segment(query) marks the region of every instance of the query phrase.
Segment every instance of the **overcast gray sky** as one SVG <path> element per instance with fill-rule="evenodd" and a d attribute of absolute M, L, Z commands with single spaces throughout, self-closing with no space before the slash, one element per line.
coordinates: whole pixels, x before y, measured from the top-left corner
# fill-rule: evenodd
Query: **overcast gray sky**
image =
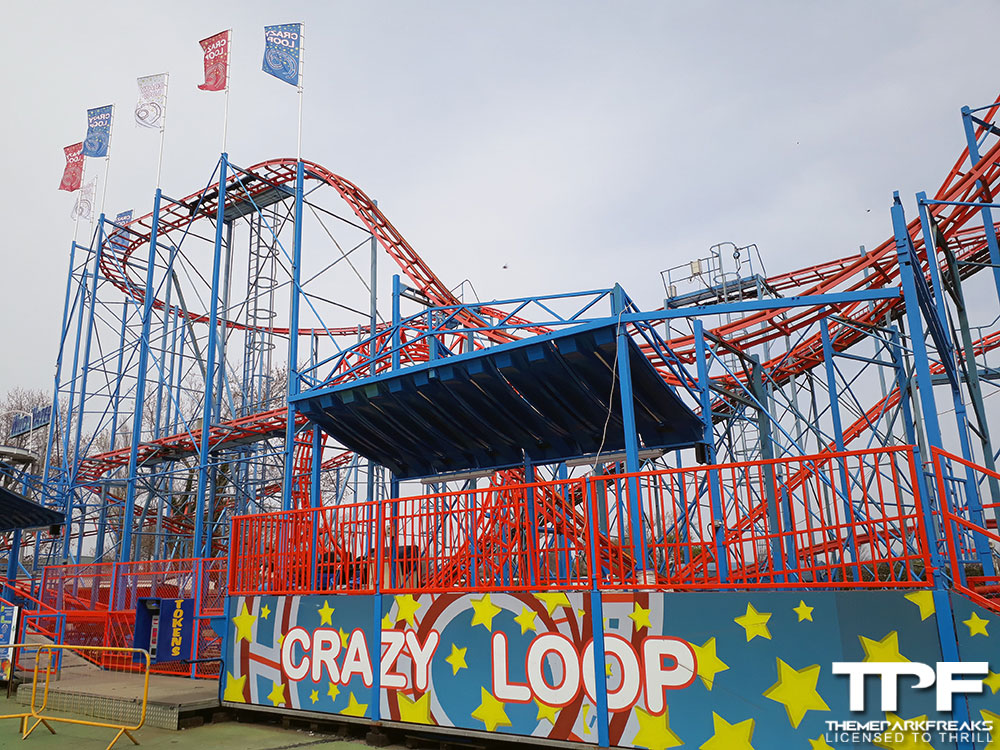
<path fill-rule="evenodd" d="M 295 90 L 260 71 L 264 24 L 306 22 L 304 154 L 363 187 L 448 285 L 470 277 L 482 299 L 608 286 L 619 280 L 643 306 L 656 307 L 663 295 L 657 271 L 703 254 L 715 242 L 758 243 L 771 274 L 875 246 L 888 235 L 891 191 L 935 190 L 963 145 L 959 107 L 991 103 L 1000 87 L 995 50 L 1000 7 L 996 2 L 681 3 L 667 2 L 372 2 L 7 3 L 3 14 L 7 63 L 0 74 L 6 113 L 0 128 L 4 167 L 0 195 L 5 227 L 0 251 L 1 393 L 13 386 L 50 388 L 64 291 L 73 196 L 57 190 L 64 162 L 62 148 L 84 138 L 86 108 L 117 103 L 107 210 L 151 210 L 157 136 L 132 124 L 136 76 L 171 72 L 163 188 L 178 197 L 203 185 L 220 150 L 222 95 L 199 92 L 202 60 L 198 40 L 228 27 L 234 28 L 229 153 L 240 165 L 295 153 Z"/>

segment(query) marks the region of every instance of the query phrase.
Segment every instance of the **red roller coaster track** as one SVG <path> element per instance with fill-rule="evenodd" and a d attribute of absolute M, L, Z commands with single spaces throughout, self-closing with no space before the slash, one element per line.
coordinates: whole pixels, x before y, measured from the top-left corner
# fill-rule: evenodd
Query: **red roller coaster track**
<path fill-rule="evenodd" d="M 398 265 L 411 286 L 433 305 L 454 305 L 460 302 L 363 191 L 349 181 L 312 162 L 305 162 L 305 178 L 332 186 Z M 769 277 L 766 284 L 776 291 L 800 296 L 898 286 L 899 274 L 893 238 L 863 255 L 852 255 Z M 801 331 L 829 314 L 825 307 L 817 306 L 753 312 L 710 331 L 741 351 Z M 950 201 L 974 201 L 1000 190 L 1000 141 L 975 165 L 968 165 L 968 151 L 964 149 L 934 198 Z M 979 209 L 971 207 L 936 207 L 933 216 L 961 260 L 983 261 L 988 256 L 983 227 L 974 225 Z M 138 247 L 148 244 L 153 218 L 151 213 L 130 223 L 131 239 L 117 249 L 107 246 L 102 268 L 108 279 L 126 294 L 141 302 L 144 285 L 131 278 L 129 259 Z M 290 158 L 263 162 L 232 176 L 227 184 L 227 206 L 295 180 L 296 162 Z M 844 351 L 863 336 L 857 329 L 877 324 L 900 312 L 901 299 L 841 306 L 836 315 L 851 325 L 835 324 L 832 334 L 835 351 Z M 281 408 L 229 421 L 212 428 L 211 450 L 235 441 L 243 442 L 284 434 L 285 410 Z M 175 202 L 169 200 L 159 213 L 160 238 L 182 233 L 196 213 L 213 218 L 217 213 L 218 191 L 217 186 Z M 764 366 L 771 379 L 779 384 L 820 364 L 824 360 L 819 334 L 814 334 Z M 140 465 L 195 454 L 201 441 L 200 430 L 193 430 L 140 445 Z M 93 482 L 128 463 L 128 448 L 84 458 L 77 475 L 82 482 Z M 871 417 L 899 400 L 899 393 L 894 391 L 844 431 L 848 442 L 864 432 Z M 694 342 L 691 336 L 679 336 L 667 342 L 680 358 L 693 362 Z M 296 447 L 296 473 L 306 475 L 311 465 L 311 446 L 303 442 Z M 1000 347 L 1000 334 L 990 334 L 976 343 L 977 354 Z M 917 219 L 909 227 L 926 267 L 926 253 L 919 238 Z M 357 326 L 321 331 L 325 334 L 357 336 Z M 297 482 L 295 492 L 297 504 L 305 503 L 308 483 Z M 346 453 L 325 462 L 324 467 L 344 464 Z M 207 322 L 207 314 L 189 313 L 191 320 Z M 483 316 L 504 315 L 499 311 L 481 308 Z M 992 108 L 984 119 L 991 123 L 999 107 Z M 509 340 L 506 335 L 495 331 L 495 341 Z M 527 328 L 527 333 L 543 333 L 544 327 Z M 275 334 L 288 334 L 288 328 L 271 328 Z M 156 299 L 153 306 L 162 309 L 163 303 Z M 246 327 L 234 322 L 230 327 Z"/>

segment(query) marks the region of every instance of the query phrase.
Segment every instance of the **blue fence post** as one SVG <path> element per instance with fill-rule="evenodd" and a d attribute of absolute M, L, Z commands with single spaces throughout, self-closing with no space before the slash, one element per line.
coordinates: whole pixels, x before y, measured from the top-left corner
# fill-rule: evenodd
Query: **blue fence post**
<path fill-rule="evenodd" d="M 589 553 L 591 557 L 590 572 L 591 581 L 590 596 L 590 607 L 594 663 L 594 677 L 596 710 L 598 725 L 598 744 L 602 747 L 610 746 L 607 692 L 607 683 L 603 609 L 599 580 L 600 559 L 597 544 L 596 512 L 595 481 L 583 479 L 584 501 L 590 509 L 589 518 Z M 587 665 L 583 663 L 582 668 L 586 669 Z"/>

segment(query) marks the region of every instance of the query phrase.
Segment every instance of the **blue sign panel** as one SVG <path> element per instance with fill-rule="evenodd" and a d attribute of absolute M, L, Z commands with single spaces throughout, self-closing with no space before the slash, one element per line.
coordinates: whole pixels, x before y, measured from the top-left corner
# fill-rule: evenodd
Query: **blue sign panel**
<path fill-rule="evenodd" d="M 133 647 L 148 650 L 151 664 L 187 660 L 191 658 L 194 623 L 194 599 L 183 599 L 139 598 L 137 604 Z"/>
<path fill-rule="evenodd" d="M 41 427 L 48 425 L 51 419 L 51 405 L 47 405 L 34 408 L 31 413 L 18 414 L 12 420 L 10 432 L 10 437 L 15 437 Z"/>
<path fill-rule="evenodd" d="M 0 603 L 0 679 L 9 680 L 12 671 L 13 651 L 11 647 L 16 641 L 18 614 L 19 608 L 13 604 Z"/>

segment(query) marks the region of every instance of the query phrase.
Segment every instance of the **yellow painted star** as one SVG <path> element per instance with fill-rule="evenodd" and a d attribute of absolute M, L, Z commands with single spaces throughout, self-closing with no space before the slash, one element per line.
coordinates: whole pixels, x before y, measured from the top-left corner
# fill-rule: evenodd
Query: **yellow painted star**
<path fill-rule="evenodd" d="M 676 734 L 670 729 L 668 711 L 665 706 L 663 714 L 653 715 L 636 706 L 635 711 L 639 726 L 639 730 L 631 744 L 635 746 L 644 747 L 650 750 L 666 750 L 670 748 L 678 747 L 684 744 Z"/>
<path fill-rule="evenodd" d="M 521 635 L 525 634 L 529 630 L 538 632 L 534 621 L 538 613 L 526 607 L 523 607 L 521 613 L 513 619 L 521 626 Z"/>
<path fill-rule="evenodd" d="M 270 700 L 273 706 L 277 706 L 285 702 L 284 691 L 285 685 L 279 682 L 272 682 L 273 686 L 267 698 Z"/>
<path fill-rule="evenodd" d="M 430 692 L 424 693 L 421 697 L 414 701 L 402 693 L 397 692 L 397 696 L 400 716 L 400 720 L 404 722 L 432 725 L 436 724 L 430 715 Z"/>
<path fill-rule="evenodd" d="M 565 592 L 542 592 L 534 595 L 545 604 L 548 615 L 551 617 L 556 608 L 561 606 L 570 607 L 572 606 Z"/>
<path fill-rule="evenodd" d="M 535 699 L 535 702 L 538 707 L 536 719 L 539 721 L 546 718 L 553 726 L 556 722 L 559 709 L 554 706 L 550 706 Z"/>
<path fill-rule="evenodd" d="M 285 637 L 285 633 L 281 633 L 278 637 L 277 641 L 279 648 L 283 645 L 283 641 Z"/>
<path fill-rule="evenodd" d="M 329 605 L 327 600 L 324 600 L 323 607 L 319 608 L 318 610 L 321 619 L 320 624 L 332 625 L 332 615 L 335 610 Z"/>
<path fill-rule="evenodd" d="M 920 614 L 921 620 L 925 620 L 935 613 L 935 606 L 932 592 L 927 590 L 906 594 L 904 598 L 917 606 Z"/>
<path fill-rule="evenodd" d="M 874 745 L 889 750 L 934 750 L 932 745 L 922 740 L 921 733 L 900 729 L 897 733 L 890 728 L 883 741 L 875 742 Z M 892 713 L 886 713 L 886 720 L 892 724 L 901 723 L 905 720 Z M 924 715 L 907 720 L 920 723 L 927 720 L 928 716 Z"/>
<path fill-rule="evenodd" d="M 979 617 L 977 613 L 973 612 L 972 611 L 970 619 L 963 621 L 963 623 L 968 626 L 971 638 L 979 634 L 989 637 L 989 633 L 986 631 L 990 620 Z"/>
<path fill-rule="evenodd" d="M 395 600 L 397 607 L 397 613 L 395 621 L 397 623 L 403 620 L 412 628 L 416 627 L 415 612 L 423 605 L 415 599 L 411 594 L 396 595 Z"/>
<path fill-rule="evenodd" d="M 813 665 L 796 670 L 779 658 L 777 662 L 778 681 L 764 692 L 763 696 L 784 705 L 789 720 L 793 728 L 797 728 L 808 711 L 830 711 L 829 707 L 819 694 L 816 688 L 820 674 L 820 665 Z"/>
<path fill-rule="evenodd" d="M 792 610 L 798 615 L 798 622 L 807 621 L 813 621 L 812 613 L 815 607 L 805 605 L 804 600 L 800 600 L 799 605 Z"/>
<path fill-rule="evenodd" d="M 984 709 L 980 711 L 981 717 L 984 722 L 992 722 L 993 729 L 991 735 L 991 740 L 983 750 L 1000 750 L 1000 715 Z"/>
<path fill-rule="evenodd" d="M 725 671 L 730 668 L 716 655 L 716 640 L 713 636 L 701 646 L 689 644 L 696 655 L 696 664 L 697 676 L 700 677 L 706 688 L 711 692 L 717 672 Z"/>
<path fill-rule="evenodd" d="M 471 713 L 471 717 L 483 722 L 487 731 L 495 731 L 498 726 L 503 726 L 510 727 L 512 724 L 504 709 L 504 704 L 483 687 L 481 687 L 481 704 Z"/>
<path fill-rule="evenodd" d="M 390 616 L 391 615 L 386 614 L 383 618 L 381 622 L 382 629 L 387 630 L 392 630 L 395 626 L 395 624 Z"/>
<path fill-rule="evenodd" d="M 252 628 L 256 618 L 249 612 L 245 600 L 242 604 L 242 609 L 240 614 L 232 618 L 232 622 L 236 625 L 236 631 L 237 643 L 244 639 L 251 644 L 253 641 Z"/>
<path fill-rule="evenodd" d="M 271 611 L 266 604 L 261 607 L 260 613 L 261 619 L 267 620 Z"/>
<path fill-rule="evenodd" d="M 348 706 L 341 710 L 339 714 L 356 717 L 364 717 L 367 711 L 367 704 L 359 704 L 352 691 L 349 695 L 349 699 Z"/>
<path fill-rule="evenodd" d="M 327 694 L 334 702 L 339 695 L 339 688 L 334 682 L 329 682 Z"/>
<path fill-rule="evenodd" d="M 310 694 L 310 699 L 313 704 L 315 704 L 319 699 L 319 695 L 317 690 L 313 690 Z"/>
<path fill-rule="evenodd" d="M 826 740 L 825 736 L 822 735 L 815 740 L 811 739 L 807 740 L 810 744 L 810 750 L 835 750 Z"/>
<path fill-rule="evenodd" d="M 338 628 L 339 636 L 341 641 L 342 647 L 346 649 L 349 641 L 350 634 L 345 631 L 341 628 Z"/>
<path fill-rule="evenodd" d="M 224 692 L 223 701 L 238 703 L 245 703 L 244 692 L 244 688 L 246 681 L 246 675 L 236 678 L 228 671 L 226 673 L 226 680 Z"/>
<path fill-rule="evenodd" d="M 451 665 L 453 670 L 453 675 L 457 674 L 460 669 L 469 667 L 468 666 L 465 659 L 467 648 L 458 648 L 453 642 L 450 655 L 444 660 Z"/>
<path fill-rule="evenodd" d="M 650 616 L 650 610 L 642 608 L 637 602 L 635 602 L 633 612 L 627 616 L 633 621 L 636 633 L 644 627 L 648 629 L 651 627 Z"/>
<path fill-rule="evenodd" d="M 987 678 L 984 678 L 983 683 L 991 690 L 994 695 L 1000 690 L 1000 674 L 990 671 L 988 674 Z M 997 727 L 998 731 L 997 733 L 1000 737 L 1000 723 Z"/>
<path fill-rule="evenodd" d="M 744 628 L 747 642 L 758 636 L 771 640 L 771 635 L 768 629 L 767 625 L 772 613 L 758 612 L 749 602 L 747 606 L 746 614 L 734 619 L 734 622 Z"/>
<path fill-rule="evenodd" d="M 754 750 L 751 742 L 755 724 L 752 718 L 732 725 L 713 711 L 713 736 L 700 746 L 699 750 Z"/>
<path fill-rule="evenodd" d="M 890 631 L 882 640 L 876 641 L 862 636 L 858 636 L 865 654 L 864 662 L 906 662 L 911 661 L 900 654 L 897 631 Z"/>
<path fill-rule="evenodd" d="M 471 623 L 472 628 L 478 624 L 483 625 L 488 631 L 492 632 L 492 619 L 503 610 L 491 602 L 490 597 L 488 593 L 477 599 L 470 599 L 474 613 Z"/>

